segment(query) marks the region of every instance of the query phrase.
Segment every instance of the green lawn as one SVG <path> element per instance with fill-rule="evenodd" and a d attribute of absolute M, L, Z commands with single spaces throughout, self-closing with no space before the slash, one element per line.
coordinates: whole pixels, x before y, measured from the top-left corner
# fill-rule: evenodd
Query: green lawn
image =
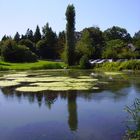
<path fill-rule="evenodd" d="M 62 62 L 60 62 L 46 61 L 40 60 L 40 61 L 32 63 L 11 63 L 0 61 L 0 68 L 1 72 L 3 70 L 33 70 L 48 69 L 62 69 L 67 66 Z"/>

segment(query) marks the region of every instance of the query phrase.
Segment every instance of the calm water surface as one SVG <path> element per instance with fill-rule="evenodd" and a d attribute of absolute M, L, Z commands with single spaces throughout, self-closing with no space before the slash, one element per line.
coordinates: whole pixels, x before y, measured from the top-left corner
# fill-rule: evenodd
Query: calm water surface
<path fill-rule="evenodd" d="M 128 115 L 124 110 L 126 105 L 131 105 L 136 97 L 140 97 L 140 74 L 129 74 L 124 76 L 110 77 L 98 77 L 105 81 L 109 81 L 109 84 L 107 84 L 100 86 L 100 90 L 96 90 L 87 92 L 77 91 L 58 92 L 54 92 L 30 93 L 22 94 L 24 93 L 16 93 L 13 88 L 5 88 L 0 90 L 0 140 L 121 140 L 125 132 L 126 128 L 126 124 L 125 122 Z M 86 73 L 87 75 L 91 73 Z"/>

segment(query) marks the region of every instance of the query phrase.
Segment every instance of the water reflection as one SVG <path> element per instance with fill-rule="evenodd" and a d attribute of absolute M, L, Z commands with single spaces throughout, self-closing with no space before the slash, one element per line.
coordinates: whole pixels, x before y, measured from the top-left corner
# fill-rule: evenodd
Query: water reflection
<path fill-rule="evenodd" d="M 126 81 L 125 82 L 120 80 L 119 82 L 114 80 L 113 82 L 112 80 L 108 86 L 101 86 L 103 87 L 99 89 L 101 90 L 93 91 L 86 91 L 88 92 L 76 91 L 58 92 L 53 92 L 49 91 L 36 93 L 29 93 L 15 92 L 14 88 L 3 88 L 2 91 L 6 99 L 12 99 L 12 98 L 17 100 L 20 102 L 25 99 L 31 104 L 37 103 L 40 108 L 43 104 L 44 105 L 50 110 L 53 110 L 53 106 L 58 99 L 63 99 L 67 101 L 67 110 L 68 114 L 67 123 L 71 131 L 77 131 L 78 129 L 78 111 L 77 113 L 78 107 L 77 102 L 77 98 L 82 98 L 87 101 L 89 102 L 93 100 L 96 101 L 100 101 L 107 97 L 116 102 L 118 102 L 122 100 L 126 100 L 124 99 L 127 98 L 128 94 L 127 95 L 128 91 L 126 90 L 131 90 L 127 88 L 130 87 L 130 82 Z"/>
<path fill-rule="evenodd" d="M 124 106 L 131 102 L 135 96 L 139 93 L 140 89 L 140 83 L 138 75 L 137 78 L 131 78 L 127 79 L 122 77 L 112 78 L 105 77 L 102 81 L 107 81 L 109 84 L 103 84 L 97 85 L 101 88 L 99 90 L 89 91 L 78 91 L 56 92 L 47 91 L 36 93 L 29 93 L 15 92 L 14 88 L 5 88 L 1 89 L 4 100 L 3 98 L 5 104 L 9 102 L 9 101 L 14 102 L 13 107 L 11 112 L 15 114 L 11 117 L 16 118 L 15 122 L 11 121 L 11 125 L 16 125 L 15 123 L 19 120 L 18 127 L 10 134 L 14 137 L 13 140 L 16 140 L 17 137 L 22 140 L 23 139 L 27 139 L 26 133 L 31 132 L 33 134 L 29 133 L 31 139 L 37 139 L 37 135 L 43 138 L 39 138 L 39 140 L 49 139 L 54 140 L 58 139 L 59 136 L 61 140 L 66 138 L 72 140 L 70 139 L 82 140 L 89 139 L 93 139 L 93 138 L 102 140 L 105 138 L 101 134 L 105 135 L 108 140 L 118 140 L 123 134 L 125 130 L 124 126 L 121 125 L 125 117 L 123 110 Z M 4 117 L 0 117 L 1 124 L 3 120 L 9 121 L 9 117 L 8 119 L 3 118 L 8 114 L 1 106 L 1 114 L 4 113 Z M 3 134 L 0 126 L 0 136 Z M 17 117 L 20 113 L 22 114 L 20 118 Z M 27 115 L 27 117 L 24 121 L 24 115 Z M 9 125 L 9 122 L 5 122 L 5 124 Z M 50 138 L 55 135 L 55 138 Z M 10 107 L 7 104 L 8 108 L 7 111 Z M 19 104 L 16 104 L 18 100 Z M 48 135 L 42 135 L 46 133 Z M 24 110 L 22 112 L 21 108 Z"/>
<path fill-rule="evenodd" d="M 68 123 L 71 131 L 76 131 L 78 127 L 78 123 L 77 112 L 77 104 L 76 100 L 77 96 L 76 92 L 71 92 L 73 93 L 68 93 L 68 111 L 69 115 L 68 119 Z"/>
<path fill-rule="evenodd" d="M 74 109 L 76 113 L 76 110 L 77 106 L 76 101 L 77 97 L 80 98 L 80 97 L 86 99 L 84 100 L 92 101 L 93 99 L 96 100 L 101 100 L 105 97 L 107 97 L 113 100 L 119 100 L 117 101 L 123 100 L 127 97 L 128 89 L 132 84 L 130 81 L 119 80 L 119 81 L 114 80 L 114 81 L 108 82 L 110 83 L 106 85 L 102 84 L 98 85 L 100 88 L 99 90 L 89 91 L 65 91 L 61 92 L 53 91 L 47 91 L 35 93 L 28 93 L 16 92 L 14 89 L 16 88 L 3 88 L 1 89 L 3 94 L 4 94 L 5 98 L 17 98 L 19 102 L 26 98 L 31 104 L 37 102 L 39 107 L 41 107 L 43 103 L 44 104 L 46 105 L 48 109 L 51 109 L 53 104 L 56 102 L 59 97 L 62 99 L 67 100 L 68 104 L 68 108 L 69 112 L 73 111 Z M 135 83 L 136 88 L 138 86 L 140 85 Z M 105 92 L 106 94 L 103 93 Z M 75 114 L 74 112 L 73 114 Z"/>

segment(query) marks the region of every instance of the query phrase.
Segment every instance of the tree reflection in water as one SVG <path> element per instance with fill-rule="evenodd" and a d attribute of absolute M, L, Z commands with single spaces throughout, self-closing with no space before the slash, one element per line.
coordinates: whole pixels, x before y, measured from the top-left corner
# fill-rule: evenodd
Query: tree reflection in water
<path fill-rule="evenodd" d="M 24 99 L 29 100 L 27 101 L 31 104 L 33 104 L 37 103 L 40 108 L 42 105 L 46 105 L 46 106 L 49 110 L 53 109 L 52 107 L 55 102 L 56 101 L 57 101 L 59 97 L 62 99 L 67 100 L 68 121 L 69 129 L 72 131 L 77 131 L 78 127 L 78 121 L 77 102 L 77 98 L 81 97 L 85 99 L 86 101 L 97 100 L 101 100 L 107 96 L 112 100 L 118 101 L 123 99 L 127 97 L 127 94 L 126 87 L 129 87 L 131 83 L 121 80 L 117 81 L 112 81 L 107 87 L 106 85 L 101 87 L 100 90 L 94 91 L 83 91 L 85 92 L 79 91 L 69 91 L 61 92 L 47 91 L 35 93 L 29 93 L 15 92 L 15 87 L 11 88 L 5 88 L 1 89 L 3 94 L 7 100 L 12 98 L 19 101 L 20 102 Z M 127 89 L 128 91 L 129 89 L 129 88 Z"/>
<path fill-rule="evenodd" d="M 68 123 L 71 131 L 76 131 L 78 127 L 78 123 L 77 112 L 77 105 L 76 101 L 77 95 L 76 90 L 75 92 L 74 92 L 69 93 L 68 91 L 68 97 L 67 95 L 68 99 L 68 111 L 69 115 L 68 119 Z"/>

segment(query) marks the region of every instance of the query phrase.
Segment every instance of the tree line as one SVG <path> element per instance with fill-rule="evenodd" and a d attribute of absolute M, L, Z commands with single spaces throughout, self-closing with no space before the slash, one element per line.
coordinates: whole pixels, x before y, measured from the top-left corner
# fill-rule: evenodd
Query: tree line
<path fill-rule="evenodd" d="M 85 63 L 86 64 L 89 59 L 107 58 L 110 59 L 131 59 L 140 58 L 140 30 L 132 37 L 125 28 L 114 26 L 105 30 L 106 31 L 101 31 L 99 27 L 89 27 L 85 28 L 81 31 L 77 32 L 75 30 L 75 15 L 76 17 L 75 8 L 73 5 L 68 5 L 67 9 L 65 13 L 67 22 L 65 31 L 62 31 L 57 34 L 53 30 L 48 23 L 42 28 L 42 32 L 38 24 L 34 33 L 31 29 L 27 29 L 26 35 L 21 35 L 17 32 L 13 38 L 9 36 L 5 35 L 2 38 L 0 42 L 0 51 L 1 57 L 4 61 L 15 62 L 33 62 L 39 59 L 49 59 L 53 60 L 60 59 L 64 60 L 68 65 L 73 65 L 81 63 Z"/>

